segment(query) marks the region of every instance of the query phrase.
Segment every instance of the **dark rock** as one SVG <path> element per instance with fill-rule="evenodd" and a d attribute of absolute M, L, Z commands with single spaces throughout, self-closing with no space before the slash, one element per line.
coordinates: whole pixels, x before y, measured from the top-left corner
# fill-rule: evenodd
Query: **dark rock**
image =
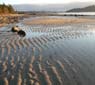
<path fill-rule="evenodd" d="M 20 37 L 25 37 L 26 33 L 22 30 L 19 30 L 18 33 L 18 35 L 22 36 Z"/>

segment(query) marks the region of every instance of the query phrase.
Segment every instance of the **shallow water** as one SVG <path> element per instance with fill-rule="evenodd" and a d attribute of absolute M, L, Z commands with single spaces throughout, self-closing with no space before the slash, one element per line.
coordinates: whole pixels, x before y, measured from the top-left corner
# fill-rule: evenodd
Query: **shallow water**
<path fill-rule="evenodd" d="M 7 62 L 8 62 L 8 66 L 7 64 L 6 65 L 8 68 L 8 70 L 5 70 L 6 74 L 5 77 L 9 78 L 9 77 L 8 73 L 11 72 L 15 77 L 12 81 L 11 79 L 10 85 L 13 85 L 12 83 L 16 82 L 17 82 L 18 77 L 20 70 L 22 73 L 22 84 L 24 84 L 24 78 L 29 84 L 28 80 L 31 79 L 28 75 L 30 66 L 31 63 L 33 67 L 33 70 L 31 66 L 31 68 L 34 72 L 35 70 L 36 79 L 38 79 L 41 85 L 48 84 L 46 83 L 50 81 L 53 85 L 55 85 L 55 83 L 59 85 L 91 85 L 89 84 L 94 85 L 95 83 L 95 51 L 95 25 L 94 21 L 93 23 L 84 23 L 70 24 L 58 25 L 24 25 L 23 23 L 19 23 L 15 24 L 17 25 L 23 30 L 26 32 L 26 36 L 22 38 L 15 33 L 7 32 L 5 32 L 3 31 L 10 30 L 13 25 L 9 25 L 0 29 L 1 32 L 0 37 L 0 78 L 4 73 L 2 69 L 3 69 L 4 62 Z M 10 69 L 14 67 L 11 67 L 11 65 L 13 65 L 13 62 L 15 66 L 14 69 Z M 0 80 L 0 85 L 2 84 L 3 79 Z M 47 78 L 46 74 L 47 75 L 49 76 L 49 80 L 45 79 Z M 32 59 L 34 56 L 34 60 Z M 18 85 L 16 83 L 14 85 Z M 15 71 L 16 69 L 16 73 Z"/>

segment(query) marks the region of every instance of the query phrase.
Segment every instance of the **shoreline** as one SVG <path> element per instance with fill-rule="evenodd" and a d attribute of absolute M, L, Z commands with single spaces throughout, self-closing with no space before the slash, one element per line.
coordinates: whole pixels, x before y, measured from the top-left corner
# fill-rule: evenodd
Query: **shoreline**
<path fill-rule="evenodd" d="M 23 20 L 23 18 L 28 17 L 30 16 L 27 14 L 0 14 L 0 27 L 2 27 L 10 23 L 16 23 L 20 21 L 18 20 Z"/>
<path fill-rule="evenodd" d="M 36 18 L 35 17 L 35 15 L 34 17 L 32 15 L 24 14 L 3 14 L 5 15 L 1 14 L 0 15 L 0 27 L 6 26 L 8 24 L 13 23 L 17 23 L 20 21 L 18 20 L 23 20 L 23 18 L 27 18 L 32 17 L 35 19 L 32 20 L 24 20 L 23 23 L 27 25 L 46 25 L 44 24 L 53 25 L 57 24 L 55 25 L 65 24 L 69 24 L 80 23 L 91 22 L 95 22 L 95 19 L 88 18 L 82 17 L 78 17 L 72 18 L 72 16 L 69 18 L 64 18 L 64 15 L 63 18 L 57 17 L 56 19 L 56 17 L 42 16 L 36 16 L 37 17 L 38 17 L 40 18 Z"/>

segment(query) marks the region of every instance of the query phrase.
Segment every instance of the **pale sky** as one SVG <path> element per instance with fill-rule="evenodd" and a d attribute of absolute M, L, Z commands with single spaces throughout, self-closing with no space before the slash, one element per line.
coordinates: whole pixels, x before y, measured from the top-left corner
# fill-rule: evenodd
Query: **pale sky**
<path fill-rule="evenodd" d="M 0 3 L 11 4 L 41 4 L 39 5 L 44 4 L 42 5 L 47 4 L 62 4 L 66 3 L 79 2 L 89 2 L 87 1 L 91 2 L 95 2 L 95 0 L 0 0 Z"/>

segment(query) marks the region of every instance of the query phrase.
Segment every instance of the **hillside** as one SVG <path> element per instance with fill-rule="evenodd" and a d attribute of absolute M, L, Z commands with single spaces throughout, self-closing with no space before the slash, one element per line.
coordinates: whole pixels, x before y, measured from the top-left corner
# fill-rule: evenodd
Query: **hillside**
<path fill-rule="evenodd" d="M 15 12 L 13 7 L 10 5 L 0 4 L 0 14 L 4 14 L 13 13 Z"/>
<path fill-rule="evenodd" d="M 93 6 L 89 6 L 82 8 L 76 8 L 66 11 L 69 12 L 95 12 L 95 5 L 91 5 Z"/>
<path fill-rule="evenodd" d="M 75 8 L 81 8 L 86 7 L 91 5 L 95 5 L 95 3 L 93 2 L 88 3 L 90 2 L 74 2 L 74 3 L 60 4 L 52 4 L 42 5 L 28 4 L 21 4 L 13 5 L 14 9 L 18 11 L 45 11 L 45 12 L 49 11 L 53 12 L 51 11 L 56 12 L 60 12 L 69 10 Z"/>

